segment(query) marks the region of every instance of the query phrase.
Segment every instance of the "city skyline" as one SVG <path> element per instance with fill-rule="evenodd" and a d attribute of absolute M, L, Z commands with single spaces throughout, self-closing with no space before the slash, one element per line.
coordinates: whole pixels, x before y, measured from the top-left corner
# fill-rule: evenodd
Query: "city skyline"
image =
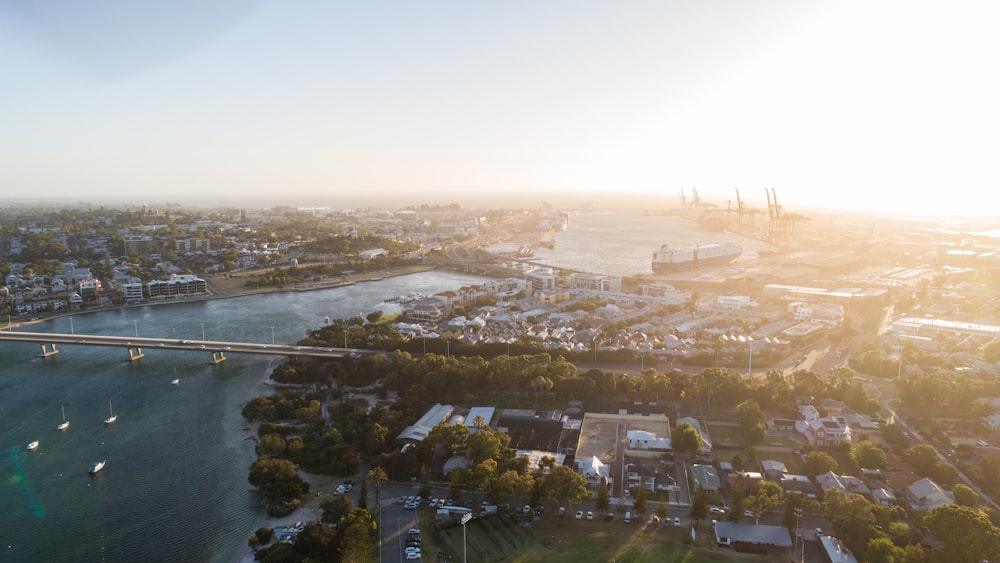
<path fill-rule="evenodd" d="M 761 189 L 774 186 L 786 209 L 825 208 L 919 214 L 987 215 L 999 177 L 990 159 L 997 153 L 1000 86 L 988 60 L 1000 41 L 989 29 L 998 9 L 986 3 L 966 3 L 944 9 L 919 3 L 805 3 L 789 2 L 694 4 L 670 2 L 503 4 L 377 2 L 363 4 L 234 2 L 196 3 L 8 3 L 0 8 L 0 66 L 11 85 L 0 94 L 6 113 L 0 135 L 0 167 L 5 199 L 150 202 L 252 202 L 298 205 L 404 205 L 428 201 L 539 203 L 543 199 L 579 204 L 620 194 L 646 195 L 652 207 L 676 206 L 680 190 L 697 187 L 702 198 L 724 206 L 738 186 L 748 205 L 767 208 Z"/>

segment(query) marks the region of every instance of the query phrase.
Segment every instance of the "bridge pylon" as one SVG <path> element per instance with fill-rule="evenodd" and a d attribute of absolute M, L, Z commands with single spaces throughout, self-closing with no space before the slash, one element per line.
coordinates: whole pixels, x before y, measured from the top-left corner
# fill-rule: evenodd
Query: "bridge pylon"
<path fill-rule="evenodd" d="M 210 363 L 214 366 L 223 362 L 227 359 L 224 355 L 224 352 L 220 351 L 213 351 L 212 354 L 212 359 Z"/>
<path fill-rule="evenodd" d="M 55 343 L 48 344 L 49 348 L 48 349 L 46 343 L 41 343 L 41 357 L 45 358 L 48 357 L 57 355 L 59 352 L 56 348 Z"/>
<path fill-rule="evenodd" d="M 134 361 L 142 359 L 144 355 L 139 347 L 133 348 L 129 347 L 128 350 L 129 357 L 129 361 Z"/>

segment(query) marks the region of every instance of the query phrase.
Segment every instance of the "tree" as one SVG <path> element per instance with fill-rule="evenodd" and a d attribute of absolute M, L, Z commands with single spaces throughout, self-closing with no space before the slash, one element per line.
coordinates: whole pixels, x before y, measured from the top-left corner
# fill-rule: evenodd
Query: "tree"
<path fill-rule="evenodd" d="M 821 451 L 812 451 L 807 454 L 803 467 L 803 472 L 811 477 L 832 471 L 836 471 L 838 467 L 836 460 L 831 456 L 825 452 Z"/>
<path fill-rule="evenodd" d="M 610 496 L 606 479 L 602 478 L 600 484 L 597 489 L 596 500 L 596 510 L 603 513 L 603 512 L 607 511 L 610 505 Z"/>
<path fill-rule="evenodd" d="M 331 524 L 335 524 L 343 517 L 350 513 L 354 508 L 354 501 L 347 495 L 326 495 L 322 498 L 320 506 L 322 511 L 322 517 L 323 521 Z"/>
<path fill-rule="evenodd" d="M 933 446 L 926 444 L 919 444 L 910 448 L 906 453 L 906 458 L 917 470 L 921 475 L 927 475 L 932 472 L 939 460 L 938 452 Z"/>
<path fill-rule="evenodd" d="M 366 479 L 375 485 L 376 505 L 380 509 L 380 485 L 389 479 L 384 469 L 376 466 L 369 469 L 366 475 Z"/>
<path fill-rule="evenodd" d="M 907 560 L 903 549 L 897 546 L 889 539 L 884 537 L 870 539 L 865 547 L 864 555 L 864 561 L 871 563 L 906 563 Z"/>
<path fill-rule="evenodd" d="M 993 525 L 983 512 L 971 507 L 950 504 L 936 507 L 924 518 L 923 524 L 944 546 L 944 552 L 948 554 L 949 560 L 958 563 L 976 563 L 1000 553 L 1000 529 Z"/>
<path fill-rule="evenodd" d="M 376 545 L 379 540 L 377 524 L 368 510 L 356 509 L 342 522 L 340 527 L 339 546 L 340 560 L 363 563 L 374 562 L 375 558 L 374 554 Z"/>
<path fill-rule="evenodd" d="M 743 430 L 745 439 L 749 445 L 755 445 L 763 443 L 766 438 L 766 421 L 758 403 L 751 399 L 749 399 L 736 406 L 734 413 Z"/>
<path fill-rule="evenodd" d="M 760 481 L 757 485 L 756 489 L 753 495 L 748 496 L 745 501 L 745 506 L 754 513 L 755 518 L 758 524 L 759 518 L 765 511 L 773 509 L 780 505 L 782 499 L 783 493 L 781 486 L 772 481 Z"/>
<path fill-rule="evenodd" d="M 686 422 L 679 425 L 672 438 L 672 446 L 675 451 L 679 453 L 696 452 L 700 451 L 702 444 L 702 438 L 696 429 L 689 423 Z"/>
<path fill-rule="evenodd" d="M 742 516 L 746 502 L 746 494 L 744 477 L 740 474 L 736 479 L 733 485 L 732 498 L 731 506 L 726 515 L 726 520 L 733 522 L 738 522 Z"/>
<path fill-rule="evenodd" d="M 699 522 L 708 516 L 708 493 L 700 485 L 695 492 L 689 512 L 689 517 Z"/>
<path fill-rule="evenodd" d="M 542 491 L 550 498 L 557 499 L 565 499 L 574 503 L 585 499 L 590 496 L 585 479 L 578 473 L 568 466 L 557 466 L 543 479 L 537 479 Z"/>
<path fill-rule="evenodd" d="M 633 495 L 633 506 L 634 510 L 640 514 L 644 513 L 646 506 L 646 499 L 647 495 L 646 492 L 645 487 L 640 484 L 640 485 L 636 490 Z"/>
<path fill-rule="evenodd" d="M 964 484 L 955 484 L 951 491 L 954 496 L 956 504 L 968 507 L 974 507 L 978 504 L 979 496 L 977 492 L 970 487 Z"/>
<path fill-rule="evenodd" d="M 863 497 L 857 494 L 846 495 L 837 489 L 830 489 L 824 495 L 823 509 L 825 518 L 832 523 L 837 536 L 855 553 L 862 553 L 869 540 L 876 536 L 876 519 L 872 510 L 874 506 Z"/>
<path fill-rule="evenodd" d="M 887 465 L 887 459 L 885 451 L 880 448 L 876 443 L 870 440 L 862 440 L 854 448 L 851 453 L 852 458 L 860 468 L 871 469 L 886 469 Z"/>
<path fill-rule="evenodd" d="M 304 557 L 317 561 L 335 561 L 337 551 L 337 531 L 332 525 L 321 523 L 305 527 L 297 536 L 294 545 L 296 551 Z"/>

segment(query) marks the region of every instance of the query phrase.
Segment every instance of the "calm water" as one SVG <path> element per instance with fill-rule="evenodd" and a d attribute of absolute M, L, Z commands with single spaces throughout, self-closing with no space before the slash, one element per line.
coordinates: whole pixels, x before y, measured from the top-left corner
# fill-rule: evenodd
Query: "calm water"
<path fill-rule="evenodd" d="M 756 258 L 758 250 L 770 248 L 769 244 L 758 240 L 729 233 L 721 233 L 701 228 L 696 222 L 675 216 L 645 216 L 641 210 L 603 210 L 577 214 L 570 217 L 569 227 L 566 231 L 555 233 L 556 249 L 538 248 L 534 256 L 540 263 L 595 273 L 623 276 L 645 274 L 652 274 L 651 259 L 653 254 L 663 244 L 674 246 L 687 246 L 723 240 L 734 240 L 744 245 L 745 253 L 733 264 L 738 267 L 740 262 Z"/>
<path fill-rule="evenodd" d="M 232 355 L 223 365 L 209 366 L 207 353 L 147 349 L 144 360 L 128 363 L 125 349 L 66 345 L 55 358 L 40 359 L 38 345 L 2 342 L 0 346 L 0 442 L 0 561 L 185 561 L 232 561 L 238 559 L 263 513 L 247 483 L 247 470 L 255 456 L 239 411 L 248 399 L 269 391 L 262 385 L 269 357 Z M 445 272 L 430 272 L 341 288 L 299 293 L 270 294 L 204 302 L 116 310 L 57 319 L 26 328 L 30 331 L 132 336 L 201 339 L 203 326 L 206 339 L 270 343 L 273 330 L 275 342 L 293 342 L 323 323 L 324 316 L 336 318 L 377 310 L 392 312 L 381 300 L 413 291 L 431 293 L 473 283 L 482 279 Z M 87 475 L 90 464 L 107 459 L 106 469 L 94 476 Z M 105 427 L 110 401 L 119 417 L 117 424 Z M 70 429 L 56 431 L 64 404 Z M 39 439 L 39 449 L 29 453 L 24 445 Z"/>

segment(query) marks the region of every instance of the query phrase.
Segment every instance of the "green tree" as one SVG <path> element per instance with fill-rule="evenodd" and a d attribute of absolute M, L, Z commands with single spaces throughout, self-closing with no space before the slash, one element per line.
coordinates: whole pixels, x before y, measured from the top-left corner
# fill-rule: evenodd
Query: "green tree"
<path fill-rule="evenodd" d="M 885 537 L 880 537 L 869 540 L 865 548 L 863 560 L 869 563 L 906 563 L 907 560 L 903 549 L 897 546 L 889 539 Z"/>
<path fill-rule="evenodd" d="M 937 507 L 930 511 L 923 521 L 924 526 L 944 545 L 944 552 L 948 554 L 949 560 L 958 563 L 975 563 L 993 557 L 1000 552 L 1000 529 L 993 525 L 983 512 L 971 507 L 950 504 Z"/>
<path fill-rule="evenodd" d="M 870 440 L 862 440 L 853 449 L 851 453 L 852 458 L 858 467 L 868 469 L 886 469 L 887 465 L 887 459 L 885 451 L 880 448 L 876 443 Z"/>
<path fill-rule="evenodd" d="M 812 451 L 807 454 L 803 467 L 803 472 L 812 477 L 832 471 L 836 471 L 838 467 L 836 460 L 826 452 L 820 451 Z"/>
<path fill-rule="evenodd" d="M 679 453 L 696 452 L 700 451 L 702 444 L 702 438 L 698 431 L 689 423 L 685 422 L 678 426 L 672 437 L 672 446 L 675 452 Z"/>
<path fill-rule="evenodd" d="M 870 503 L 862 496 L 855 494 L 847 495 L 836 489 L 830 489 L 824 495 L 823 509 L 825 518 L 832 523 L 837 536 L 855 553 L 863 553 L 869 540 L 877 536 L 875 527 L 876 519 L 872 509 L 874 505 Z"/>
<path fill-rule="evenodd" d="M 746 498 L 745 505 L 753 513 L 758 524 L 759 518 L 765 511 L 773 509 L 780 505 L 783 497 L 783 491 L 780 485 L 772 481 L 760 481 L 757 485 L 754 493 Z"/>
<path fill-rule="evenodd" d="M 339 546 L 340 560 L 361 563 L 375 562 L 375 549 L 379 540 L 377 524 L 368 510 L 357 509 L 348 515 L 340 526 Z"/>
<path fill-rule="evenodd" d="M 321 501 L 320 507 L 322 512 L 322 517 L 323 521 L 334 525 L 342 518 L 355 509 L 353 500 L 347 495 L 324 495 Z"/>
<path fill-rule="evenodd" d="M 585 479 L 578 473 L 568 466 L 557 466 L 544 478 L 536 479 L 545 495 L 553 499 L 564 499 L 574 503 L 584 500 L 590 496 Z"/>
<path fill-rule="evenodd" d="M 596 510 L 603 513 L 607 511 L 610 506 L 610 497 L 607 482 L 603 477 L 597 489 L 596 498 Z"/>
<path fill-rule="evenodd" d="M 954 496 L 956 504 L 968 507 L 974 507 L 978 504 L 979 496 L 977 492 L 970 487 L 964 484 L 955 484 L 951 491 Z"/>
<path fill-rule="evenodd" d="M 707 492 L 700 485 L 695 492 L 689 512 L 689 517 L 699 522 L 708 516 L 709 497 Z"/>
<path fill-rule="evenodd" d="M 317 561 L 335 561 L 337 554 L 337 531 L 332 525 L 321 523 L 305 527 L 303 531 L 298 534 L 294 543 L 295 551 L 305 558 Z"/>
<path fill-rule="evenodd" d="M 646 508 L 647 493 L 644 486 L 640 485 L 633 494 L 633 509 L 640 514 L 644 513 Z"/>
<path fill-rule="evenodd" d="M 742 517 L 747 498 L 744 477 L 741 475 L 736 478 L 732 488 L 732 500 L 731 505 L 726 515 L 727 520 L 733 522 L 739 522 Z"/>

